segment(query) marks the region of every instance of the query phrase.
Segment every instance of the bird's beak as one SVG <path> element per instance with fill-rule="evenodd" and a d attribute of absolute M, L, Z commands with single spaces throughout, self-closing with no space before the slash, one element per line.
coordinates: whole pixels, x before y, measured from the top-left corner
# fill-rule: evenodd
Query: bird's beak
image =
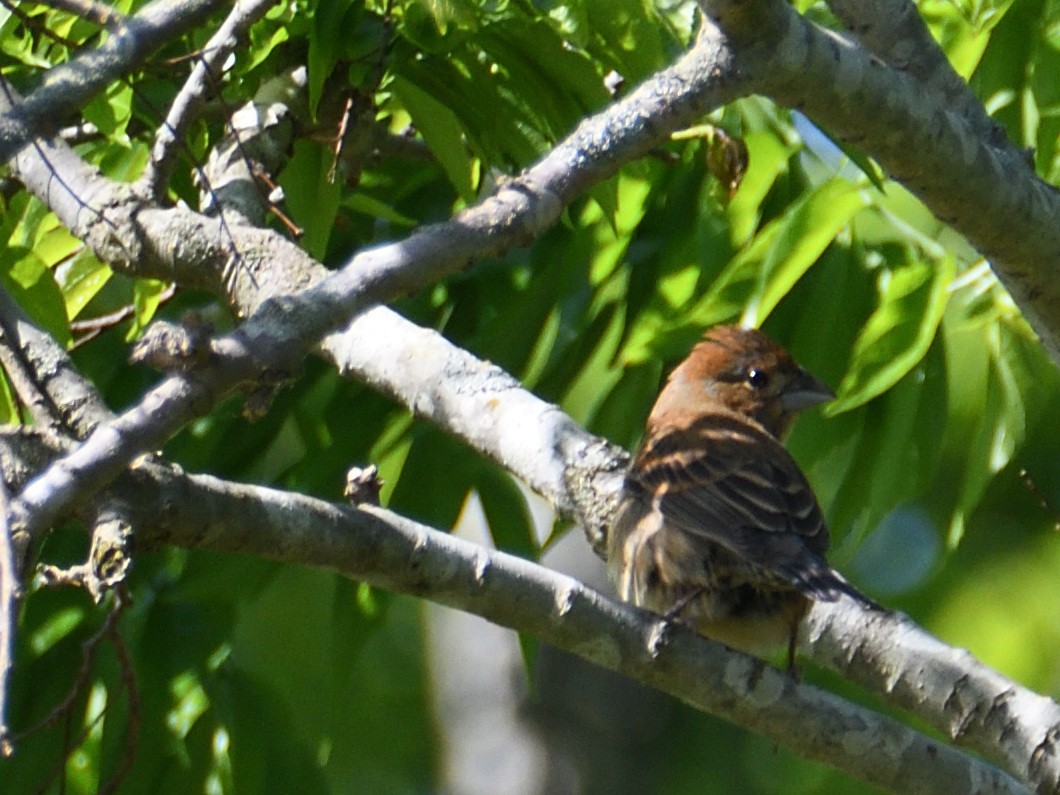
<path fill-rule="evenodd" d="M 780 397 L 781 404 L 786 411 L 797 411 L 809 407 L 829 402 L 835 398 L 833 391 L 823 382 L 804 370 L 800 369 L 797 375 L 786 387 Z"/>

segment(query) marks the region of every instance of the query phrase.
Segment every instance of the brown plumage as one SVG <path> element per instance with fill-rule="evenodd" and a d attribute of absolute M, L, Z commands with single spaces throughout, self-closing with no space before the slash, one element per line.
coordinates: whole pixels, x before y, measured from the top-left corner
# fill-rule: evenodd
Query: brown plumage
<path fill-rule="evenodd" d="M 643 443 L 626 477 L 622 500 L 608 540 L 609 570 L 623 599 L 672 618 L 680 618 L 703 634 L 745 651 L 759 653 L 786 643 L 792 670 L 798 628 L 813 599 L 832 602 L 844 592 L 867 605 L 872 604 L 824 561 L 830 536 L 810 485 L 781 442 L 799 410 L 833 399 L 829 388 L 797 365 L 787 351 L 758 331 L 720 325 L 710 330 L 671 375 L 650 414 Z"/>

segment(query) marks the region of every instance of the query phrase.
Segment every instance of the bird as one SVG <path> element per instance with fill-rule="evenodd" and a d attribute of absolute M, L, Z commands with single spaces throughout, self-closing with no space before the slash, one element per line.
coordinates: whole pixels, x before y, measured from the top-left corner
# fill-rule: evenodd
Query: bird
<path fill-rule="evenodd" d="M 782 443 L 800 410 L 835 399 L 827 385 L 797 364 L 788 351 L 758 330 L 722 324 L 709 329 L 687 357 L 672 372 L 649 414 L 643 440 L 624 478 L 615 519 L 607 537 L 608 572 L 623 600 L 691 626 L 695 631 L 738 650 L 759 655 L 787 646 L 788 672 L 797 676 L 795 658 L 799 627 L 814 601 L 833 602 L 845 594 L 867 607 L 878 607 L 825 561 L 830 534 L 812 487 Z"/>

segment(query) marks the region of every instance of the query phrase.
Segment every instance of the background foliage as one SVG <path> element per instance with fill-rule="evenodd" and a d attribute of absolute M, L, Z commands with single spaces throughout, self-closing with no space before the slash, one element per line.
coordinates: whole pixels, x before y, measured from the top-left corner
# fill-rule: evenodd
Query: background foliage
<path fill-rule="evenodd" d="M 1060 497 L 1060 379 L 1003 289 L 973 250 L 861 155 L 836 149 L 807 119 L 755 97 L 733 104 L 574 203 L 563 223 L 535 243 L 400 303 L 399 311 L 509 371 L 593 430 L 631 449 L 663 375 L 709 324 L 731 320 L 761 325 L 838 390 L 838 402 L 799 423 L 789 445 L 813 481 L 834 531 L 833 561 L 870 594 L 1040 692 L 1060 695 L 1060 549 L 1054 529 Z M 534 159 L 609 98 L 604 79 L 615 71 L 629 87 L 673 60 L 693 35 L 692 3 L 638 0 L 296 0 L 272 10 L 224 74 L 223 102 L 193 128 L 170 198 L 198 205 L 193 169 L 225 131 L 221 120 L 278 73 L 308 64 L 308 117 L 279 180 L 307 250 L 327 263 L 450 214 Z M 131 577 L 135 604 L 121 621 L 138 673 L 142 728 L 127 791 L 423 792 L 438 787 L 440 722 L 432 710 L 432 678 L 421 604 L 326 575 L 247 559 L 170 550 L 141 556 Z M 231 401 L 183 432 L 164 452 L 187 468 L 337 498 L 349 464 L 374 461 L 385 479 L 384 504 L 439 527 L 452 527 L 474 490 L 497 546 L 535 558 L 545 542 L 511 477 L 381 397 L 311 362 L 304 376 L 252 425 Z M 127 344 L 158 312 L 171 317 L 211 299 L 184 291 L 163 302 L 165 285 L 113 275 L 35 200 L 5 181 L 0 229 L 0 279 L 38 322 L 65 343 L 114 408 L 133 400 L 154 376 L 123 364 Z M 782 753 L 731 727 L 657 698 L 643 710 L 611 711 L 583 690 L 579 710 L 563 707 L 556 660 L 527 645 L 534 709 L 607 734 L 609 721 L 639 722 L 621 765 L 587 751 L 576 758 L 584 790 L 759 792 L 853 792 L 859 785 Z M 936 2 L 919 4 L 952 61 L 1015 142 L 1033 148 L 1038 173 L 1058 181 L 1060 14 L 1056 2 Z M 83 594 L 41 590 L 27 600 L 16 662 L 12 724 L 29 726 L 60 701 L 81 665 L 80 646 L 102 619 Z M 145 163 L 153 129 L 184 78 L 186 65 L 165 61 L 204 44 L 208 30 L 170 47 L 147 69 L 93 102 L 83 113 L 101 132 L 77 150 L 111 178 L 133 179 Z M 78 707 L 86 737 L 64 771 L 69 792 L 92 792 L 119 762 L 128 713 L 115 658 L 104 650 Z M 0 69 L 21 89 L 99 33 L 68 15 L 22 3 L 0 10 Z M 334 182 L 326 121 L 337 81 L 380 127 L 425 146 L 418 157 L 372 156 Z M 28 792 L 55 776 L 62 732 L 51 728 L 22 741 L 16 759 L 0 764 L 0 791 Z M 732 196 L 707 157 L 719 129 L 747 144 L 749 168 Z M 44 556 L 56 563 L 84 558 L 84 536 L 73 528 L 52 538 Z M 74 323 L 129 306 L 130 319 L 87 341 Z M 22 415 L 5 383 L 0 411 L 9 422 Z M 799 8 L 829 25 L 823 5 L 800 1 Z M 647 697 L 619 685 L 632 704 Z"/>

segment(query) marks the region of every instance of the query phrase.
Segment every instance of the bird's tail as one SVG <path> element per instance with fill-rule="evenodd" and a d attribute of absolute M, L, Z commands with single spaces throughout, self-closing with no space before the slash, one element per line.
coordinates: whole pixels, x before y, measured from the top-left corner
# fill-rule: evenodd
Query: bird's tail
<path fill-rule="evenodd" d="M 798 565 L 786 566 L 781 569 L 781 574 L 803 594 L 818 601 L 829 602 L 837 601 L 841 595 L 846 595 L 868 609 L 881 612 L 884 608 L 865 595 L 822 559 L 815 557 L 808 560 L 801 560 Z"/>

